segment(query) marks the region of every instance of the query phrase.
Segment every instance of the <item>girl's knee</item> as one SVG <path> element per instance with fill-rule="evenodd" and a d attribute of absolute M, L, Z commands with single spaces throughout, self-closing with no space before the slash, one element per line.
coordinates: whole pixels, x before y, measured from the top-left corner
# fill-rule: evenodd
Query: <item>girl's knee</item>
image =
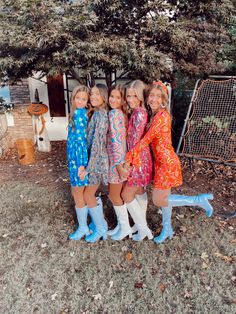
<path fill-rule="evenodd" d="M 116 202 L 116 197 L 114 197 L 114 195 L 110 193 L 109 192 L 108 197 L 112 204 L 114 204 L 115 200 Z"/>
<path fill-rule="evenodd" d="M 122 192 L 121 196 L 125 203 L 129 203 L 133 201 L 134 198 L 133 195 L 128 193 L 124 191 L 125 192 Z"/>
<path fill-rule="evenodd" d="M 116 206 L 120 206 L 123 205 L 123 200 L 120 195 L 115 195 L 109 194 L 108 197 L 112 204 Z"/>
<path fill-rule="evenodd" d="M 159 197 L 155 197 L 154 195 L 153 199 L 153 203 L 155 206 L 162 207 L 167 207 L 168 205 L 168 196 Z"/>
<path fill-rule="evenodd" d="M 84 194 L 83 193 L 84 200 L 86 203 L 91 199 L 92 195 L 85 189 Z"/>

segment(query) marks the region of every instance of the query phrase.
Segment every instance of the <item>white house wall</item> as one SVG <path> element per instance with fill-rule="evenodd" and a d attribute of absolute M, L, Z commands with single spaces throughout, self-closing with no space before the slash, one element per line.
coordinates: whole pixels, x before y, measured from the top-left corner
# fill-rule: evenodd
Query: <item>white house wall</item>
<path fill-rule="evenodd" d="M 66 116 L 67 117 L 55 117 L 51 118 L 50 113 L 50 107 L 46 114 L 44 114 L 44 117 L 46 121 L 46 127 L 50 141 L 65 140 L 66 140 L 67 136 L 68 114 L 67 94 L 65 90 L 64 92 Z M 33 78 L 29 78 L 29 82 L 30 96 L 31 102 L 35 102 L 35 92 L 36 88 L 38 89 L 39 97 L 40 101 L 41 101 L 46 105 L 49 107 L 49 103 L 47 85 L 47 81 L 46 76 L 38 80 L 39 76 L 36 74 Z M 64 89 L 66 85 L 65 79 L 65 76 L 63 76 L 64 84 Z"/>

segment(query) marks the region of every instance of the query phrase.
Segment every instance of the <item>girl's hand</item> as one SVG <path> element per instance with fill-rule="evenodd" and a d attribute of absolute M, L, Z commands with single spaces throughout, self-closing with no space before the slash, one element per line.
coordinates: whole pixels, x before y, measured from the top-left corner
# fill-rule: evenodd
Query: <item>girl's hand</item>
<path fill-rule="evenodd" d="M 80 166 L 78 169 L 78 177 L 81 178 L 79 179 L 83 181 L 85 178 L 85 177 L 87 174 L 86 170 L 84 166 Z"/>
<path fill-rule="evenodd" d="M 116 167 L 118 172 L 121 179 L 127 179 L 129 175 L 129 171 L 122 165 L 117 165 Z"/>

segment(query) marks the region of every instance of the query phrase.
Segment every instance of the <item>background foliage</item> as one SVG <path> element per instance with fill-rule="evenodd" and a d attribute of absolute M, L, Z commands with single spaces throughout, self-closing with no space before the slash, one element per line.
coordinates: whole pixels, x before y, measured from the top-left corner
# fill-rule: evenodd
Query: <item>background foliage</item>
<path fill-rule="evenodd" d="M 90 74 L 100 70 L 104 71 L 108 80 L 110 73 L 115 70 L 120 70 L 121 75 L 127 74 L 131 77 L 138 77 L 147 81 L 160 78 L 172 79 L 176 71 L 192 76 L 196 76 L 225 70 L 235 64 L 235 15 L 235 8 L 234 1 L 227 0 L 179 1 L 169 0 L 165 1 L 155 0 L 123 0 L 69 1 L 21 0 L 17 1 L 9 0 L 0 0 L 1 35 L 0 44 L 0 70 L 1 78 L 7 77 L 12 80 L 30 76 L 35 71 L 41 71 L 42 75 L 60 72 L 67 72 L 78 79 L 82 75 Z"/>

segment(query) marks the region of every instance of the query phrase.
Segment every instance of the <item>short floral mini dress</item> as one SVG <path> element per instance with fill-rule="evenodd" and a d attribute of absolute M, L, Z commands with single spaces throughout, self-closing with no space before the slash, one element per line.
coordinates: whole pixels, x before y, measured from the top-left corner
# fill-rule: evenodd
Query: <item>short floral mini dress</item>
<path fill-rule="evenodd" d="M 68 168 L 70 180 L 72 186 L 84 186 L 88 185 L 88 177 L 86 176 L 84 180 L 80 180 L 78 176 L 78 167 L 82 166 L 86 167 L 88 162 L 87 145 L 87 122 L 88 124 L 87 110 L 84 108 L 78 108 L 74 111 L 73 118 L 73 122 L 68 125 L 68 133 L 66 149 L 67 154 Z"/>
<path fill-rule="evenodd" d="M 114 109 L 109 112 L 109 127 L 107 144 L 107 148 L 109 159 L 109 169 L 108 182 L 113 184 L 117 184 L 125 181 L 125 179 L 121 179 L 117 170 L 116 166 L 124 163 L 125 156 L 126 152 L 126 133 L 125 118 L 123 112 L 119 109 Z"/>
<path fill-rule="evenodd" d="M 88 155 L 88 164 L 86 170 L 88 173 L 88 178 L 89 182 L 88 185 L 97 185 L 102 184 L 107 185 L 108 183 L 109 159 L 108 160 L 107 146 L 108 120 L 108 115 L 106 110 L 103 108 L 94 112 L 88 125 L 87 143 Z"/>
<path fill-rule="evenodd" d="M 127 186 L 146 186 L 150 183 L 152 179 L 153 165 L 152 158 L 149 146 L 148 145 L 141 151 L 140 156 L 141 162 L 139 167 L 133 167 L 128 177 Z M 127 147 L 128 151 L 132 150 L 139 141 L 143 138 L 148 119 L 148 115 L 146 110 L 142 106 L 134 109 L 129 120 L 128 126 Z"/>

